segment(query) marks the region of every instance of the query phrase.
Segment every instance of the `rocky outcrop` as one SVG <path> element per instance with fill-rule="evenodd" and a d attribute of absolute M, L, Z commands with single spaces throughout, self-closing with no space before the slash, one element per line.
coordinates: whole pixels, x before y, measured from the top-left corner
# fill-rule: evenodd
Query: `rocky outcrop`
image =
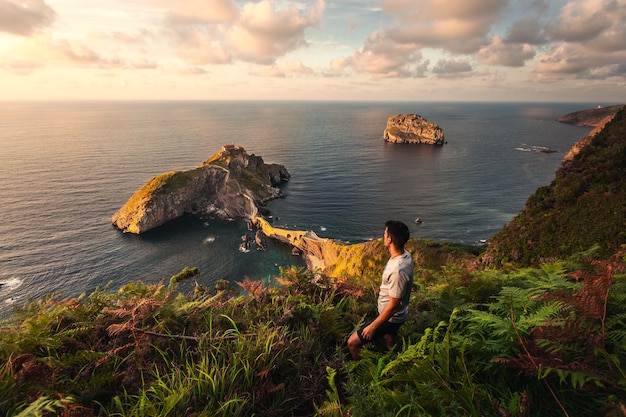
<path fill-rule="evenodd" d="M 397 143 L 443 145 L 445 142 L 444 132 L 438 124 L 428 121 L 421 116 L 416 114 L 402 114 L 390 117 L 388 117 L 387 126 L 384 132 L 384 140 L 388 142 Z"/>
<path fill-rule="evenodd" d="M 111 218 L 113 225 L 125 232 L 140 234 L 180 217 L 186 213 L 211 216 L 225 219 L 236 218 L 250 218 L 257 215 L 266 201 L 282 196 L 278 184 L 288 180 L 290 176 L 283 165 L 273 164 L 265 164 L 261 157 L 248 154 L 242 147 L 220 151 L 196 168 L 188 171 L 175 171 L 159 175 L 153 178 L 132 196 Z"/>

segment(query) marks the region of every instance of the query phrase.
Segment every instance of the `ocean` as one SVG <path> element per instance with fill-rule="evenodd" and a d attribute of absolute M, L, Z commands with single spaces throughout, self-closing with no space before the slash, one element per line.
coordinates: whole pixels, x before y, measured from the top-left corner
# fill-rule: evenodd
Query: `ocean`
<path fill-rule="evenodd" d="M 140 236 L 122 233 L 110 224 L 111 215 L 136 191 L 154 176 L 169 171 L 190 169 L 202 163 L 229 142 L 241 145 L 267 162 L 284 164 L 292 179 L 282 187 L 285 197 L 267 203 L 277 227 L 316 231 L 317 235 L 353 243 L 381 237 L 386 219 L 406 221 L 413 237 L 476 244 L 490 237 L 521 210 L 531 192 L 550 183 L 566 152 L 592 129 L 556 123 L 555 119 L 570 112 L 596 107 L 591 103 L 300 102 L 160 102 L 138 101 L 133 102 L 0 102 L 0 315 L 9 313 L 11 306 L 52 293 L 65 299 L 106 287 L 115 290 L 129 281 L 164 282 L 187 266 L 200 268 L 197 282 L 212 287 L 219 278 L 238 282 L 246 278 L 271 281 L 281 266 L 304 265 L 286 246 L 273 243 L 267 252 L 240 252 L 238 246 L 246 230 L 244 222 L 185 217 Z M 416 113 L 441 126 L 448 142 L 443 146 L 388 144 L 382 138 L 388 116 L 402 113 Z M 530 146 L 545 146 L 559 151 L 553 153 L 533 152 Z"/>

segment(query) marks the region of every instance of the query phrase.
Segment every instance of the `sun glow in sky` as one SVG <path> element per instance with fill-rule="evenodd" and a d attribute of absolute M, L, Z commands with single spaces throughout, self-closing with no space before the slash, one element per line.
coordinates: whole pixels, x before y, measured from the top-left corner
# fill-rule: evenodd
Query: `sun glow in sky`
<path fill-rule="evenodd" d="M 0 0 L 0 100 L 104 99 L 283 100 L 538 101 L 576 101 L 603 104 L 626 102 L 626 0 L 159 0 Z"/>

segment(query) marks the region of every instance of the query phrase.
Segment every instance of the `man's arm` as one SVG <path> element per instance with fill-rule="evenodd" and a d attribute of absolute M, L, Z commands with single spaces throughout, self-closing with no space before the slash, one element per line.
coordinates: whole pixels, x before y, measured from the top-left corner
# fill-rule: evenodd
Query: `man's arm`
<path fill-rule="evenodd" d="M 400 304 L 401 299 L 399 298 L 389 297 L 389 301 L 383 310 L 374 321 L 363 329 L 362 334 L 365 339 L 369 340 L 373 337 L 374 333 L 379 326 L 393 316 Z"/>

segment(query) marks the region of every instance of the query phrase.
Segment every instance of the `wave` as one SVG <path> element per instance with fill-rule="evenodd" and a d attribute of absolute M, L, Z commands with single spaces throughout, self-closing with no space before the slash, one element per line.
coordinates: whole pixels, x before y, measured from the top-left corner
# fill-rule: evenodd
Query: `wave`
<path fill-rule="evenodd" d="M 15 277 L 13 277 L 8 279 L 0 280 L 0 293 L 6 293 L 10 294 L 16 289 L 22 285 L 23 283 L 22 279 Z M 21 297 L 17 296 L 12 296 L 4 300 L 5 304 L 13 305 L 20 301 Z"/>
<path fill-rule="evenodd" d="M 0 290 L 6 291 L 7 290 L 13 290 L 19 287 L 23 284 L 23 282 L 20 278 L 14 277 L 8 279 L 0 280 Z"/>

